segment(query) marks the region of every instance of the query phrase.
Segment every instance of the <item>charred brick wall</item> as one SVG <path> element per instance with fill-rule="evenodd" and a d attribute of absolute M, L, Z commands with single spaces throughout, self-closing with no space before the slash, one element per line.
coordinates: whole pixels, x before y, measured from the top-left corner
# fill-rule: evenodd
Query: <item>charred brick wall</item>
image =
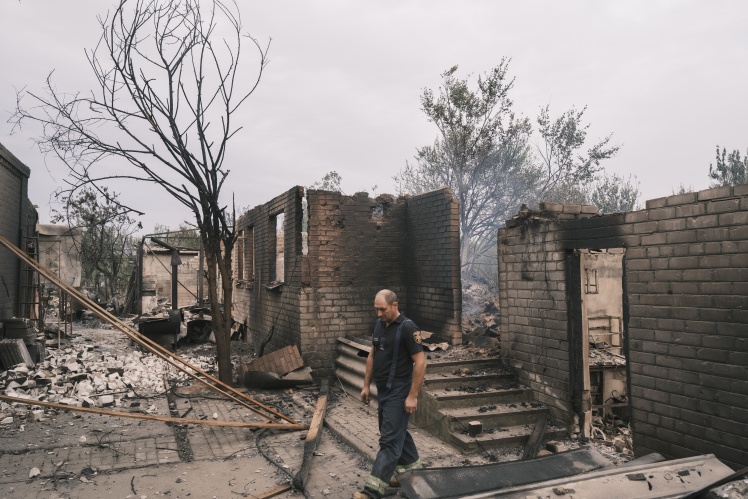
<path fill-rule="evenodd" d="M 373 201 L 366 193 L 347 196 L 332 192 L 308 190 L 309 211 L 308 270 L 304 278 L 306 286 L 302 297 L 302 352 L 305 358 L 312 356 L 316 368 L 331 369 L 337 338 L 341 336 L 365 336 L 371 329 L 376 317 L 373 310 L 374 295 L 379 289 L 390 288 L 398 294 L 404 313 L 411 314 L 406 290 L 404 249 L 407 239 L 407 204 L 405 199 L 382 196 Z"/>
<path fill-rule="evenodd" d="M 407 294 L 412 317 L 423 330 L 437 333 L 436 341 L 446 341 L 453 344 L 461 342 L 461 293 L 459 219 L 459 204 L 448 189 L 439 189 L 408 199 L 408 265 L 406 269 Z"/>
<path fill-rule="evenodd" d="M 251 235 L 243 241 L 244 266 L 254 265 L 254 275 L 238 275 L 238 253 L 234 257 L 234 319 L 239 322 L 247 322 L 252 341 L 257 350 L 262 343 L 266 343 L 265 354 L 287 345 L 300 345 L 300 324 L 299 320 L 302 258 L 302 201 L 304 194 L 303 187 L 295 187 L 264 204 L 256 207 L 240 217 L 237 223 L 237 229 Z M 282 285 L 272 285 L 278 275 L 277 268 L 278 242 L 282 238 L 284 280 Z M 283 236 L 276 234 L 276 219 L 283 213 Z"/>
<path fill-rule="evenodd" d="M 748 465 L 748 405 L 748 279 L 748 185 L 738 185 L 650 200 L 644 210 L 627 213 L 563 220 L 567 206 L 549 205 L 537 217 L 519 216 L 499 232 L 500 296 L 502 311 L 502 350 L 507 362 L 521 367 L 541 400 L 551 405 L 554 415 L 568 422 L 574 417 L 569 398 L 568 333 L 571 320 L 566 280 L 574 249 L 624 248 L 624 330 L 627 337 L 631 417 L 636 455 L 654 451 L 676 458 L 710 452 L 734 467 Z"/>
<path fill-rule="evenodd" d="M 499 231 L 499 286 L 502 321 L 500 342 L 503 361 L 517 369 L 520 376 L 533 390 L 537 400 L 547 405 L 553 417 L 568 424 L 573 420 L 570 380 L 570 367 L 566 286 L 567 258 L 563 236 L 563 222 L 580 218 L 588 219 L 598 212 L 594 206 L 544 204 L 539 212 L 522 213 L 515 219 L 507 222 L 507 227 Z"/>
<path fill-rule="evenodd" d="M 268 352 L 292 344 L 298 345 L 306 364 L 312 367 L 319 377 L 331 373 L 338 336 L 364 337 L 370 335 L 376 316 L 373 309 L 374 294 L 381 288 L 390 288 L 398 294 L 401 310 L 427 330 L 434 332 L 438 337 L 454 341 L 460 341 L 460 296 L 458 230 L 458 220 L 451 194 L 443 189 L 418 196 L 394 198 L 385 194 L 373 200 L 365 193 L 347 196 L 335 192 L 308 190 L 298 187 L 241 217 L 237 228 L 253 233 L 254 282 L 238 282 L 235 297 L 235 318 L 248 321 L 254 342 L 261 341 L 278 315 Z M 267 291 L 269 267 L 276 254 L 269 252 L 272 240 L 267 220 L 281 210 L 286 212 L 285 241 L 285 284 L 276 290 Z M 307 205 L 308 219 L 303 221 L 304 201 Z M 244 266 L 253 265 L 245 258 Z"/>
<path fill-rule="evenodd" d="M 30 214 L 35 212 L 27 201 L 28 179 L 31 171 L 0 143 L 0 233 L 11 242 L 23 249 L 23 236 L 34 230 L 28 226 L 32 220 L 28 220 Z M 15 315 L 19 312 L 19 277 L 20 262 L 16 256 L 4 248 L 0 248 L 0 313 Z"/>

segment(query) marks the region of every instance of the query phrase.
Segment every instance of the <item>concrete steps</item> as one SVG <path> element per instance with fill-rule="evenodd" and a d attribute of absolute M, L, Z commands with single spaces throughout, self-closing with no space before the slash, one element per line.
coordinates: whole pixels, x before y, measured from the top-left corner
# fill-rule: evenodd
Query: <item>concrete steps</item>
<path fill-rule="evenodd" d="M 419 397 L 419 409 L 410 420 L 413 425 L 425 429 L 444 441 L 452 444 L 465 453 L 497 448 L 522 446 L 526 443 L 539 415 L 548 413 L 544 405 L 532 401 L 532 393 L 519 385 L 515 375 L 494 358 L 429 363 L 423 389 Z M 345 390 L 358 399 L 363 383 L 366 357 L 370 347 L 349 338 L 339 338 L 336 365 L 336 373 Z M 474 437 L 469 435 L 467 429 L 470 421 L 480 421 L 483 427 L 483 432 Z M 545 439 L 562 438 L 566 435 L 565 430 L 549 426 Z M 372 385 L 372 404 L 376 406 L 376 388 Z"/>

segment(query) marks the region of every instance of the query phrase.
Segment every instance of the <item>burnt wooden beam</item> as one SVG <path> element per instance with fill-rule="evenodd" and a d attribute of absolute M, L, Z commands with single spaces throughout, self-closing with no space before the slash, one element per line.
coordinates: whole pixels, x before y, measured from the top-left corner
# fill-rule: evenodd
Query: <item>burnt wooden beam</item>
<path fill-rule="evenodd" d="M 323 426 L 328 400 L 329 387 L 327 379 L 321 381 L 320 393 L 312 420 L 310 424 L 304 446 L 302 463 L 300 469 L 293 479 L 293 487 L 298 490 L 304 490 L 306 485 L 311 462 L 318 445 L 321 435 L 321 430 Z"/>
<path fill-rule="evenodd" d="M 542 446 L 547 427 L 547 414 L 539 414 L 536 420 L 535 426 L 524 449 L 522 460 L 536 457 L 537 454 Z"/>

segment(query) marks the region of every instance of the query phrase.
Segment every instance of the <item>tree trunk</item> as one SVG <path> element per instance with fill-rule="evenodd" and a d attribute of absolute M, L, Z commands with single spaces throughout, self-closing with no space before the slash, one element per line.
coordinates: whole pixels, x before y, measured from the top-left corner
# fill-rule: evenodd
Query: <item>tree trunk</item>
<path fill-rule="evenodd" d="M 220 381 L 228 385 L 232 385 L 233 381 L 230 347 L 230 340 L 232 316 L 231 309 L 232 291 L 230 270 L 226 276 L 225 263 L 228 259 L 230 269 L 231 256 L 229 248 L 228 255 L 222 258 L 221 251 L 220 239 L 203 237 L 208 273 L 208 285 L 214 336 L 216 341 L 216 349 L 218 372 L 218 377 Z M 218 291 L 218 282 L 219 270 L 222 278 L 223 299 L 221 303 L 219 300 Z M 225 305 L 221 311 L 221 304 Z"/>

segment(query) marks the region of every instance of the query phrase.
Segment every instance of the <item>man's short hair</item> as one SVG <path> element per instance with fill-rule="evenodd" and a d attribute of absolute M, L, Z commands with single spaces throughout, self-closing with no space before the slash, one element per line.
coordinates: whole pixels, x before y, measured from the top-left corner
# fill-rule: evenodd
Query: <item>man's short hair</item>
<path fill-rule="evenodd" d="M 385 300 L 387 304 L 391 306 L 392 305 L 396 302 L 398 302 L 398 299 L 396 294 L 392 291 L 387 289 L 380 290 L 377 294 L 382 296 Z"/>

